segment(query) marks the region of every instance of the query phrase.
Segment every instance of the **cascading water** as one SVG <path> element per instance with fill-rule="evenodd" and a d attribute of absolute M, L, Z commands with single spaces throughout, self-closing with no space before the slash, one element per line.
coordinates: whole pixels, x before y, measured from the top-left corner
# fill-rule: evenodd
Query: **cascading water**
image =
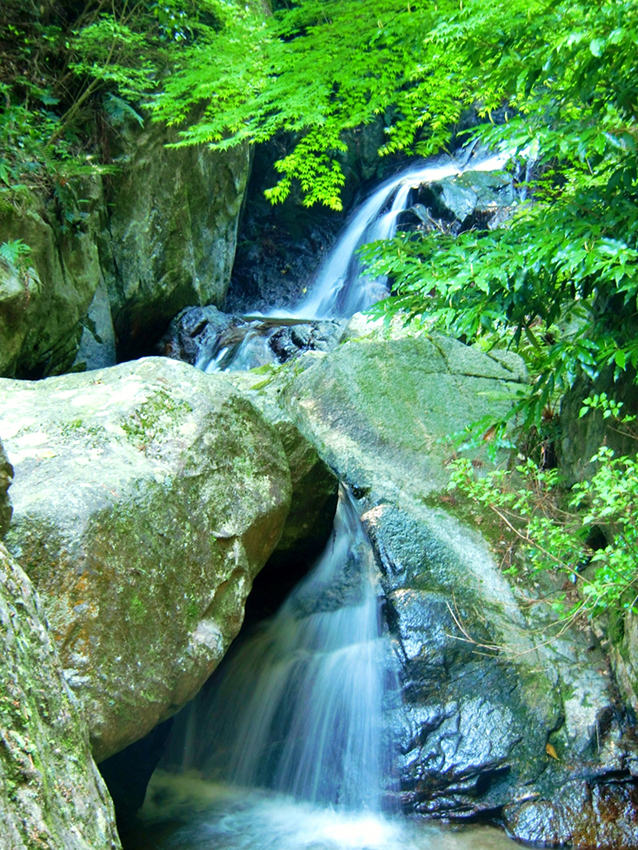
<path fill-rule="evenodd" d="M 391 238 L 395 235 L 398 215 L 408 207 L 411 190 L 419 185 L 433 183 L 469 171 L 492 171 L 502 168 L 507 159 L 505 155 L 479 156 L 474 159 L 467 158 L 465 162 L 450 158 L 443 162 L 414 164 L 380 185 L 356 211 L 328 256 L 321 266 L 307 296 L 292 310 L 272 309 L 267 315 L 267 323 L 258 318 L 246 325 L 244 338 L 230 347 L 221 347 L 202 353 L 196 365 L 204 371 L 213 372 L 228 369 L 241 370 L 276 362 L 276 358 L 269 346 L 269 340 L 277 331 L 276 318 L 286 321 L 313 322 L 332 319 L 349 318 L 356 313 L 367 309 L 388 294 L 387 279 L 369 275 L 357 252 L 364 245 L 378 240 Z"/>
<path fill-rule="evenodd" d="M 234 656 L 217 683 L 204 712 L 196 712 L 197 743 L 186 755 L 186 767 L 196 767 L 204 777 L 245 787 L 269 788 L 314 803 L 336 805 L 350 809 L 380 810 L 384 778 L 390 774 L 391 755 L 384 723 L 383 703 L 386 689 L 392 681 L 393 659 L 381 622 L 374 557 L 350 496 L 342 490 L 331 541 L 311 573 L 295 588 L 274 619 L 263 624 Z"/>
<path fill-rule="evenodd" d="M 203 692 L 178 719 L 164 770 L 157 771 L 150 784 L 143 813 L 146 824 L 142 836 L 124 845 L 127 850 L 456 850 L 514 850 L 515 846 L 499 831 L 484 828 L 456 833 L 402 819 L 395 804 L 397 789 L 391 765 L 395 748 L 388 719 L 398 700 L 396 661 L 381 615 L 375 560 L 352 498 L 342 490 L 331 541 L 310 574 L 297 585 L 274 619 L 263 623 L 222 665 Z"/>
<path fill-rule="evenodd" d="M 516 846 L 496 830 L 455 834 L 393 817 L 391 801 L 397 797 L 391 766 L 393 751 L 388 708 L 396 705 L 398 691 L 394 655 L 381 617 L 375 560 L 352 498 L 342 490 L 331 541 L 312 571 L 293 591 L 277 615 L 227 657 L 200 696 L 179 716 L 164 769 L 156 772 L 150 784 L 142 816 L 146 824 L 141 834 L 125 843 L 126 850 L 398 850 L 508 850 Z M 454 161 L 441 166 L 428 165 L 410 169 L 383 184 L 358 210 L 320 271 L 312 292 L 287 320 L 349 316 L 385 295 L 385 281 L 370 280 L 355 255 L 361 244 L 392 235 L 413 186 L 468 170 Z M 234 352 L 216 351 L 198 364 L 202 369 L 250 368 L 260 329 L 252 328 Z M 471 167 L 491 171 L 503 164 L 495 156 Z"/>

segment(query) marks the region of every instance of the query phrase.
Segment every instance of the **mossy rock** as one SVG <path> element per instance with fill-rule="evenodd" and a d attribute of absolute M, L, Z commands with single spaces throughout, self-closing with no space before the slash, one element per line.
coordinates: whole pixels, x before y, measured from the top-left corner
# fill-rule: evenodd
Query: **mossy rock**
<path fill-rule="evenodd" d="M 103 759 L 141 737 L 191 699 L 216 666 L 242 624 L 245 600 L 254 579 L 280 538 L 291 500 L 290 470 L 279 436 L 244 396 L 221 378 L 207 376 L 187 365 L 161 358 L 147 359 L 91 373 L 61 376 L 36 383 L 0 381 L 0 432 L 15 470 L 12 498 L 15 516 L 6 541 L 42 594 L 68 680 L 86 709 L 96 759 Z"/>
<path fill-rule="evenodd" d="M 13 478 L 13 469 L 6 456 L 1 441 L 0 443 L 0 540 L 4 535 L 8 528 L 12 513 L 12 509 L 9 497 L 7 492 Z"/>
<path fill-rule="evenodd" d="M 4 546 L 0 543 L 0 619 L 2 623 L 0 661 L 0 721 L 2 740 L 0 751 L 0 792 L 1 846 L 7 850 L 114 850 L 120 849 L 111 800 L 91 755 L 87 726 L 80 709 L 64 678 L 53 637 L 49 634 L 42 605 L 30 581 Z"/>

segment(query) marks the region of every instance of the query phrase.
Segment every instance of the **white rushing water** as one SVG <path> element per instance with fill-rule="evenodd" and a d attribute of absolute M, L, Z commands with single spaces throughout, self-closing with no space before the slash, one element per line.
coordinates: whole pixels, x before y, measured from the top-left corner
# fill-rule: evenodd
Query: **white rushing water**
<path fill-rule="evenodd" d="M 244 338 L 231 346 L 202 352 L 196 366 L 208 373 L 226 370 L 245 370 L 278 362 L 277 357 L 269 346 L 269 339 L 278 331 L 272 320 L 317 321 L 331 319 L 346 319 L 369 308 L 375 303 L 388 295 L 388 283 L 386 277 L 375 277 L 368 273 L 357 253 L 362 246 L 380 240 L 391 238 L 396 234 L 398 215 L 408 208 L 412 189 L 470 171 L 493 171 L 503 168 L 509 157 L 504 154 L 492 155 L 478 154 L 472 157 L 470 152 L 463 161 L 448 157 L 444 161 L 419 163 L 408 167 L 384 182 L 356 209 L 336 243 L 320 267 L 304 299 L 292 309 L 273 308 L 263 317 L 271 320 L 264 324 L 257 319 L 247 326 Z"/>
<path fill-rule="evenodd" d="M 500 831 L 483 827 L 453 830 L 406 820 L 397 811 L 398 790 L 391 766 L 396 749 L 388 719 L 399 698 L 395 657 L 382 621 L 375 559 L 350 495 L 341 492 L 331 541 L 311 572 L 296 587 L 275 617 L 264 623 L 239 648 L 233 649 L 202 693 L 177 720 L 165 766 L 152 779 L 142 814 L 143 827 L 123 844 L 129 850 L 510 850 L 517 846 Z M 502 166 L 505 158 L 491 157 L 469 166 L 453 162 L 412 167 L 386 182 L 358 209 L 323 266 L 308 298 L 293 312 L 292 318 L 314 319 L 352 315 L 386 294 L 385 281 L 369 279 L 355 256 L 361 244 L 394 235 L 398 213 L 407 206 L 411 187 L 468 170 L 494 170 Z M 262 332 L 252 326 L 229 368 L 250 368 L 261 355 Z M 228 366 L 227 348 L 199 365 L 210 372 Z"/>
<path fill-rule="evenodd" d="M 331 541 L 310 574 L 296 586 L 276 616 L 262 625 L 227 662 L 212 691 L 191 713 L 183 731 L 184 749 L 180 755 L 181 769 L 197 768 L 202 777 L 243 787 L 273 789 L 301 800 L 353 810 L 380 811 L 392 760 L 391 745 L 384 726 L 384 700 L 386 688 L 393 683 L 393 656 L 382 628 L 374 558 L 351 498 L 344 490 L 340 497 Z"/>
<path fill-rule="evenodd" d="M 517 845 L 496 828 L 484 827 L 447 828 L 367 811 L 356 812 L 304 802 L 278 793 L 235 788 L 203 781 L 195 774 L 177 776 L 160 771 L 153 777 L 147 797 L 144 833 L 131 845 L 137 850 L 516 850 Z"/>
<path fill-rule="evenodd" d="M 310 320 L 329 318 L 349 317 L 367 308 L 387 295 L 387 280 L 370 277 L 356 255 L 361 246 L 382 239 L 390 239 L 395 235 L 398 214 L 407 208 L 411 189 L 470 171 L 494 171 L 504 167 L 508 157 L 503 154 L 481 157 L 463 164 L 455 160 L 449 160 L 441 164 L 423 163 L 408 168 L 381 184 L 357 210 L 321 267 L 308 295 L 289 315 Z"/>

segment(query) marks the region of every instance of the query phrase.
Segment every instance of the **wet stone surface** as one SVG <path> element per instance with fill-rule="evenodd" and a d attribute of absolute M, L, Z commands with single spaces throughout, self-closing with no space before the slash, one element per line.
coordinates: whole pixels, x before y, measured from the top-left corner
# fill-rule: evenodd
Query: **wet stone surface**
<path fill-rule="evenodd" d="M 188 308 L 180 313 L 172 322 L 157 348 L 157 353 L 195 365 L 204 371 L 243 370 L 270 365 L 276 366 L 309 351 L 327 352 L 337 345 L 343 333 L 346 322 L 339 320 L 331 320 L 307 322 L 297 320 L 246 316 L 226 314 L 211 306 L 200 308 Z"/>

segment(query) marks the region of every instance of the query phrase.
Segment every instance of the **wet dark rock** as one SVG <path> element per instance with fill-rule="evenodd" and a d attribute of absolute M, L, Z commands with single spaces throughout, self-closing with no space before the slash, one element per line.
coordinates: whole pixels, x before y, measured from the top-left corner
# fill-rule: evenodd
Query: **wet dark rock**
<path fill-rule="evenodd" d="M 399 229 L 406 230 L 438 231 L 455 235 L 470 228 L 493 229 L 505 222 L 520 199 L 512 176 L 499 172 L 468 171 L 430 184 L 423 184 L 415 191 L 413 205 L 398 217 Z"/>
<path fill-rule="evenodd" d="M 212 305 L 205 307 L 189 307 L 180 312 L 172 321 L 156 348 L 156 353 L 194 365 L 203 357 L 211 357 L 211 352 L 215 352 L 221 335 L 226 331 L 236 326 L 238 319 L 222 312 Z"/>
<path fill-rule="evenodd" d="M 551 797 L 544 798 L 539 793 L 536 798 L 507 806 L 503 811 L 503 822 L 510 834 L 520 840 L 541 846 L 554 847 L 568 845 L 578 848 L 614 848 L 633 848 L 638 846 L 638 787 L 632 779 L 612 777 L 608 780 L 570 781 L 569 776 L 565 776 L 565 784 L 553 788 Z"/>
<path fill-rule="evenodd" d="M 387 618 L 399 662 L 404 705 L 391 708 L 393 726 L 399 745 L 400 803 L 408 813 L 451 820 L 488 819 L 504 824 L 515 839 L 553 843 L 569 841 L 577 848 L 635 848 L 637 751 L 633 733 L 634 715 L 624 707 L 600 647 L 590 632 L 571 629 L 547 642 L 557 631 L 550 611 L 521 597 L 501 573 L 485 539 L 465 525 L 445 489 L 448 478 L 446 438 L 481 416 L 481 404 L 505 404 L 526 375 L 515 357 L 496 358 L 442 337 L 412 337 L 406 330 L 354 320 L 337 349 L 325 356 L 312 352 L 256 390 L 284 409 L 332 467 L 352 485 L 377 556 Z M 480 454 L 474 461 L 482 468 L 490 468 L 490 458 Z"/>
<path fill-rule="evenodd" d="M 271 363 L 275 365 L 288 361 L 308 351 L 329 351 L 337 345 L 341 337 L 346 323 L 342 320 L 328 320 L 312 322 L 302 322 L 290 319 L 264 318 L 226 314 L 211 306 L 202 308 L 187 308 L 175 317 L 156 349 L 157 354 L 181 360 L 209 371 L 247 369 Z M 247 343 L 251 343 L 251 356 L 242 357 L 243 348 Z"/>

